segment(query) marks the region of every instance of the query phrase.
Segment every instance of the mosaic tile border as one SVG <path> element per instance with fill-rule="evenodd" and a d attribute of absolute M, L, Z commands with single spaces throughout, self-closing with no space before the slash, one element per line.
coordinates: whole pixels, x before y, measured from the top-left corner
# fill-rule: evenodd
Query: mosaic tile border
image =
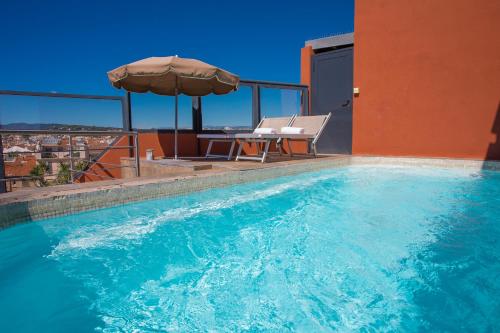
<path fill-rule="evenodd" d="M 309 160 L 298 163 L 243 170 L 235 170 L 213 174 L 207 174 L 175 178 L 148 180 L 138 180 L 88 189 L 89 188 L 53 195 L 49 195 L 44 198 L 36 198 L 3 204 L 0 204 L 0 229 L 24 222 L 71 214 L 84 211 L 126 204 L 126 203 L 164 197 L 180 195 L 211 188 L 262 180 L 328 168 L 332 168 L 350 165 L 388 164 L 427 167 L 463 168 L 478 170 L 495 170 L 500 171 L 500 162 L 489 162 L 470 160 L 378 157 L 370 157 L 352 156 Z"/>
<path fill-rule="evenodd" d="M 398 157 L 388 157 L 356 156 L 352 156 L 350 159 L 352 164 L 385 164 L 406 166 L 427 167 L 456 168 L 470 169 L 478 171 L 483 170 L 500 171 L 500 161 L 489 161 L 471 160 L 455 159 L 433 158 Z"/>
<path fill-rule="evenodd" d="M 80 192 L 64 193 L 57 195 L 50 195 L 45 198 L 37 198 L 30 200 L 0 204 L 0 229 L 8 227 L 19 223 L 72 214 L 84 211 L 126 204 L 126 203 L 164 197 L 180 195 L 211 188 L 262 180 L 328 168 L 349 164 L 349 158 L 340 158 L 336 159 L 322 159 L 312 160 L 307 163 L 298 163 L 261 168 L 242 170 L 235 170 L 213 174 L 207 174 L 174 178 L 149 180 L 142 181 L 137 179 L 117 185 L 103 186 L 93 189 L 84 189 Z"/>

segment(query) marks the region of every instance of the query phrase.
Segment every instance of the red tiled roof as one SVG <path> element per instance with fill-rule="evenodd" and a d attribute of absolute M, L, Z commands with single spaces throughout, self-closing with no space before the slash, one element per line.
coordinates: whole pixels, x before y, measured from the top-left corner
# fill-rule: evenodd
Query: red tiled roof
<path fill-rule="evenodd" d="M 29 176 L 30 172 L 36 165 L 36 156 L 21 156 L 23 157 L 18 157 L 13 161 L 4 161 L 5 173 L 5 177 L 14 177 Z"/>

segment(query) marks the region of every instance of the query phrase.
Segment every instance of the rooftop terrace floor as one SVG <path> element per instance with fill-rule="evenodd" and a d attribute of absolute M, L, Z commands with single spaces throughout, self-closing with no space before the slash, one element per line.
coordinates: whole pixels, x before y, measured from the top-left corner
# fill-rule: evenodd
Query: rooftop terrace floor
<path fill-rule="evenodd" d="M 138 201 L 185 194 L 206 189 L 290 175 L 305 172 L 354 164 L 392 164 L 418 166 L 451 167 L 500 170 L 500 163 L 469 160 L 406 158 L 368 157 L 342 155 L 323 155 L 316 158 L 301 157 L 275 156 L 269 162 L 210 160 L 196 158 L 174 163 L 165 160 L 149 161 L 141 161 L 141 171 L 151 168 L 156 170 L 142 177 L 63 185 L 40 188 L 29 188 L 0 195 L 0 229 L 20 222 L 76 213 L 82 211 L 107 207 Z"/>
<path fill-rule="evenodd" d="M 301 157 L 275 156 L 268 162 L 264 163 L 253 161 L 230 161 L 219 159 L 191 158 L 187 157 L 178 161 L 168 160 L 157 160 L 151 161 L 141 160 L 141 168 L 142 176 L 93 182 L 80 183 L 42 187 L 30 187 L 3 194 L 0 194 L 0 205 L 13 202 L 23 201 L 27 199 L 39 199 L 80 192 L 84 192 L 114 188 L 129 184 L 136 185 L 153 183 L 161 181 L 170 180 L 200 176 L 207 176 L 234 171 L 242 171 L 280 167 L 305 163 L 309 163 L 315 160 L 333 160 L 345 158 L 345 155 L 321 155 L 316 158 L 306 157 Z M 156 169 L 156 173 L 150 170 L 152 168 Z"/>

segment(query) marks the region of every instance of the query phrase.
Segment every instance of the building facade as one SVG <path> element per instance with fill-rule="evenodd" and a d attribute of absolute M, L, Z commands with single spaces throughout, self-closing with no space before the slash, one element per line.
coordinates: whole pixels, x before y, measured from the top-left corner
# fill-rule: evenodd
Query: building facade
<path fill-rule="evenodd" d="M 358 88 L 359 94 L 353 95 L 352 142 L 352 154 L 361 155 L 439 157 L 493 160 L 500 160 L 500 42 L 500 2 L 488 0 L 443 0 L 437 1 L 355 0 L 353 88 Z M 309 84 L 311 80 L 311 58 L 315 52 L 307 46 L 302 49 L 302 82 Z M 312 99 L 314 99 L 314 86 L 312 86 Z M 314 100 L 310 103 L 314 110 Z"/>

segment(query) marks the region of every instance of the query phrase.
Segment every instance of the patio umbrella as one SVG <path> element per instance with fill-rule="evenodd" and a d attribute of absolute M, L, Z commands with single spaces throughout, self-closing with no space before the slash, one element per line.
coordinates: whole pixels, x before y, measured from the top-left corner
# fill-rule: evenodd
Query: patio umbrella
<path fill-rule="evenodd" d="M 175 96 L 175 159 L 178 159 L 178 94 L 184 94 L 190 96 L 203 96 L 213 93 L 217 95 L 226 94 L 236 90 L 239 83 L 239 77 L 222 69 L 195 59 L 188 59 L 175 56 L 168 57 L 152 57 L 137 61 L 117 68 L 107 73 L 110 81 L 115 88 L 122 88 L 128 91 L 141 93 L 150 92 L 161 95 Z"/>

